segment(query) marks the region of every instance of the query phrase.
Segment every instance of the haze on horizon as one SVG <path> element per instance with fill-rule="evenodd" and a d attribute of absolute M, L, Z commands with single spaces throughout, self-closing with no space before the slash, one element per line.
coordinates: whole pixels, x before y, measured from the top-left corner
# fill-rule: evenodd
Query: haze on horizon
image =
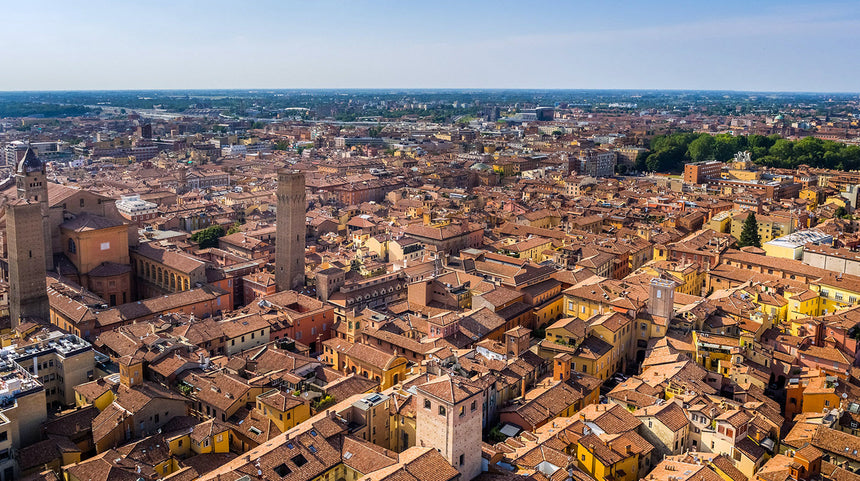
<path fill-rule="evenodd" d="M 669 89 L 816 92 L 858 92 L 860 57 L 856 49 L 860 36 L 860 2 L 747 1 L 705 2 L 663 1 L 550 2 L 476 1 L 393 2 L 347 1 L 292 2 L 262 1 L 240 6 L 223 0 L 175 3 L 160 0 L 143 3 L 97 1 L 76 3 L 56 0 L 13 3 L 2 8 L 4 23 L 0 31 L 6 74 L 0 82 L 0 90 L 44 90 L 380 88 Z"/>

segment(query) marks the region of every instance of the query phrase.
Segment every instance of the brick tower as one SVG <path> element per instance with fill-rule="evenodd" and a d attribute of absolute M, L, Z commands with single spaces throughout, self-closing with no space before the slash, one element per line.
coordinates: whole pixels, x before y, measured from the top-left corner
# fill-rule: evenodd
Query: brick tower
<path fill-rule="evenodd" d="M 53 270 L 53 254 L 51 232 L 49 224 L 48 211 L 49 207 L 46 170 L 45 166 L 37 156 L 34 150 L 28 147 L 18 164 L 15 176 L 17 192 L 17 198 L 39 204 L 42 217 L 40 221 L 44 238 L 43 243 L 45 252 L 43 256 L 46 270 Z"/>
<path fill-rule="evenodd" d="M 305 277 L 305 264 L 304 259 L 306 227 L 306 207 L 305 178 L 303 173 L 288 169 L 279 169 L 278 174 L 277 201 L 276 249 L 276 266 L 275 278 L 278 291 L 294 289 L 299 288 L 304 285 Z"/>
<path fill-rule="evenodd" d="M 49 302 L 46 286 L 46 266 L 41 207 L 39 203 L 25 199 L 19 199 L 7 205 L 6 213 L 7 223 L 10 298 L 9 303 L 11 325 L 14 329 L 23 318 L 36 317 L 49 322 Z"/>

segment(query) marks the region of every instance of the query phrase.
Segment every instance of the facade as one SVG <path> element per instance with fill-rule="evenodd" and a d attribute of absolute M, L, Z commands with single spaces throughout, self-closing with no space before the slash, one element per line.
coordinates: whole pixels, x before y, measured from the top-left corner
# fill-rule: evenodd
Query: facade
<path fill-rule="evenodd" d="M 119 213 L 128 220 L 139 225 L 143 225 L 146 221 L 154 219 L 158 216 L 157 204 L 141 199 L 139 194 L 133 194 L 131 195 L 122 195 L 120 200 L 116 201 L 116 206 Z"/>
<path fill-rule="evenodd" d="M 482 245 L 484 231 L 480 225 L 464 223 L 451 223 L 437 226 L 410 224 L 405 230 L 406 234 L 427 246 L 434 246 L 438 252 L 456 256 L 462 249 L 477 248 Z"/>
<path fill-rule="evenodd" d="M 305 192 L 305 178 L 303 173 L 282 169 L 278 173 L 276 251 L 276 263 L 275 272 L 276 284 L 279 291 L 294 289 L 303 286 L 305 281 L 305 268 L 304 264 L 306 207 Z"/>
<path fill-rule="evenodd" d="M 48 185 L 45 166 L 37 156 L 33 149 L 28 148 L 18 164 L 15 179 L 18 200 L 25 200 L 39 204 L 41 212 L 41 232 L 43 236 L 44 261 L 47 270 L 53 268 L 52 233 L 49 224 L 49 202 Z M 35 223 L 32 228 L 37 229 Z"/>
<path fill-rule="evenodd" d="M 143 244 L 131 251 L 131 259 L 138 282 L 138 289 L 140 296 L 146 298 L 171 293 L 186 291 L 206 282 L 206 264 L 197 258 L 176 250 L 163 248 L 154 244 Z"/>
<path fill-rule="evenodd" d="M 593 177 L 604 177 L 611 176 L 615 173 L 616 157 L 616 152 L 601 149 L 584 149 L 574 161 L 575 171 L 581 175 L 585 175 Z"/>
<path fill-rule="evenodd" d="M 131 278 L 131 268 L 129 264 L 128 228 L 126 224 L 99 216 L 83 213 L 65 222 L 60 226 L 61 238 L 64 253 L 77 270 L 77 276 L 74 280 L 108 301 L 109 307 L 132 301 Z"/>
<path fill-rule="evenodd" d="M 9 263 L 10 315 L 13 328 L 23 319 L 32 317 L 48 321 L 50 307 L 47 293 L 44 240 L 41 208 L 39 204 L 25 199 L 21 199 L 7 206 L 6 224 L 8 240 Z"/>
<path fill-rule="evenodd" d="M 722 168 L 724 164 L 722 162 L 712 161 L 703 161 L 699 162 L 689 163 L 685 164 L 683 179 L 685 183 L 692 184 L 703 184 L 707 179 L 720 178 Z"/>
<path fill-rule="evenodd" d="M 37 337 L 34 342 L 18 346 L 9 352 L 8 359 L 14 360 L 40 381 L 44 388 L 47 405 L 51 410 L 76 405 L 75 394 L 75 386 L 91 381 L 94 375 L 95 364 L 93 347 L 87 342 L 74 335 L 54 331 L 48 334 Z"/>
<path fill-rule="evenodd" d="M 417 417 L 416 446 L 436 448 L 447 461 L 459 471 L 463 479 L 472 479 L 481 473 L 482 458 L 481 450 L 476 448 L 481 445 L 483 398 L 482 391 L 474 387 L 454 380 L 446 375 L 417 388 L 417 403 L 415 408 Z"/>
<path fill-rule="evenodd" d="M 15 456 L 16 451 L 40 441 L 41 436 L 41 426 L 47 419 L 47 408 L 45 390 L 38 378 L 12 359 L 7 351 L 1 350 L 0 355 L 0 411 L 0 481 L 12 481 L 20 478 Z"/>

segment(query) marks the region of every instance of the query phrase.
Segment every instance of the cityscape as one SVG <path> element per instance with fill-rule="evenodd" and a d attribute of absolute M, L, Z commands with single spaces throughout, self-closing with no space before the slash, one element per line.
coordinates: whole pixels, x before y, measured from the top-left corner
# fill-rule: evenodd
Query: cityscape
<path fill-rule="evenodd" d="M 3 7 L 7 73 L 0 88 L 0 481 L 860 481 L 860 94 L 856 93 L 858 6 L 727 2 L 721 18 L 703 6 L 630 5 L 614 18 L 609 5 L 518 5 L 478 1 L 462 4 L 252 2 L 230 14 L 223 4 L 81 5 L 47 1 Z M 796 45 L 799 28 L 824 40 Z M 732 52 L 738 40 L 759 53 Z"/>

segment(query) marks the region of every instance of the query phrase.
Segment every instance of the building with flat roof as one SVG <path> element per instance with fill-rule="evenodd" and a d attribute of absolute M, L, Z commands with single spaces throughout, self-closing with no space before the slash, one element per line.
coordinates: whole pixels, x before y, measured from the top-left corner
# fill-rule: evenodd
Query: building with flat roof
<path fill-rule="evenodd" d="M 832 245 L 834 237 L 816 230 L 803 230 L 779 237 L 769 241 L 765 242 L 762 246 L 768 256 L 799 260 L 804 259 L 804 248 L 807 244 L 818 245 Z"/>
<path fill-rule="evenodd" d="M 715 161 L 706 161 L 690 163 L 685 164 L 683 181 L 686 183 L 691 184 L 700 184 L 711 178 L 719 178 L 724 163 Z"/>

